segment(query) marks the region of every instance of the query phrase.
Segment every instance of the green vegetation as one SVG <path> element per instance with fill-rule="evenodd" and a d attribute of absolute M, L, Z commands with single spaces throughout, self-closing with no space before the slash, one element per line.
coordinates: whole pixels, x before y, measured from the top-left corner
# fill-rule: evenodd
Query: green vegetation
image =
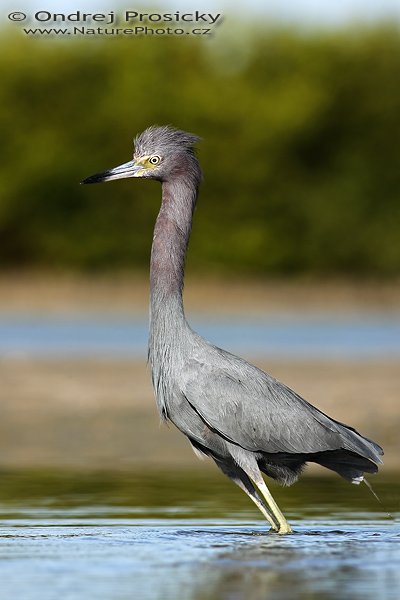
<path fill-rule="evenodd" d="M 152 226 L 158 207 L 160 190 L 156 183 L 124 181 L 89 187 L 78 186 L 82 178 L 130 159 L 132 137 L 151 123 L 169 123 L 199 133 L 204 139 L 199 149 L 205 180 L 195 221 L 189 262 L 192 269 L 229 273 L 233 270 L 255 275 L 321 275 L 396 276 L 400 269 L 400 32 L 393 27 L 316 34 L 264 30 L 240 35 L 241 42 L 217 36 L 213 41 L 171 38 L 61 40 L 24 38 L 21 33 L 3 31 L 0 56 L 0 126 L 2 133 L 0 172 L 0 268 L 39 267 L 85 270 L 147 267 Z"/>

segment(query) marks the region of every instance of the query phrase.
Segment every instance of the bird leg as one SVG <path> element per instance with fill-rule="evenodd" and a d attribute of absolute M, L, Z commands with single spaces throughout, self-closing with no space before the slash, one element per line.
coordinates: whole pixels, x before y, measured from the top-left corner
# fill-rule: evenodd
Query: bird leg
<path fill-rule="evenodd" d="M 229 466 L 225 463 L 222 463 L 215 461 L 218 466 L 225 475 L 226 475 L 246 493 L 265 517 L 270 524 L 272 531 L 279 532 L 280 525 L 275 516 L 271 513 L 266 505 L 263 501 L 247 474 L 239 467 L 235 465 L 234 467 Z"/>
<path fill-rule="evenodd" d="M 280 525 L 276 520 L 273 514 L 271 513 L 266 505 L 249 480 L 250 488 L 243 482 L 239 480 L 233 480 L 250 498 L 265 517 L 271 526 L 271 530 L 280 533 L 279 529 Z"/>
<path fill-rule="evenodd" d="M 288 534 L 293 532 L 291 527 L 276 503 L 265 482 L 261 475 L 255 483 L 260 491 L 266 502 L 270 512 L 275 520 L 278 524 L 278 528 L 277 533 L 282 534 Z"/>

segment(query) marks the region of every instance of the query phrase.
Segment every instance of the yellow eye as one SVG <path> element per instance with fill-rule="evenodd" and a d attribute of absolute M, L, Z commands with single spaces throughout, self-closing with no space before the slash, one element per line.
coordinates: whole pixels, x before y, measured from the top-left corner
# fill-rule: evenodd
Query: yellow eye
<path fill-rule="evenodd" d="M 153 165 L 157 165 L 160 162 L 161 158 L 159 156 L 155 155 L 149 158 L 149 162 Z"/>

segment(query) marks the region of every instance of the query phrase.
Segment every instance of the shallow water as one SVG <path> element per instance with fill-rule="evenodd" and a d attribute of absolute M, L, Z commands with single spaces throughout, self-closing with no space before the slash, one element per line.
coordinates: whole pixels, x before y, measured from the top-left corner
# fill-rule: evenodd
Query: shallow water
<path fill-rule="evenodd" d="M 375 479 L 375 489 L 396 519 L 388 518 L 381 506 L 364 486 L 352 486 L 336 478 L 305 478 L 291 489 L 273 488 L 273 492 L 294 528 L 295 534 L 283 537 L 268 533 L 266 524 L 243 493 L 218 474 L 208 470 L 194 473 L 155 473 L 139 474 L 22 472 L 2 474 L 0 492 L 0 567 L 1 597 L 26 600 L 125 599 L 217 600 L 306 599 L 398 599 L 400 595 L 400 547 L 399 502 L 400 486 L 397 477 Z"/>
<path fill-rule="evenodd" d="M 321 314 L 309 317 L 286 314 L 252 317 L 239 315 L 215 319 L 204 316 L 190 319 L 194 329 L 210 341 L 231 351 L 251 356 L 283 358 L 343 358 L 347 359 L 400 358 L 400 318 L 398 314 L 366 313 L 358 315 L 340 315 Z M 148 319 L 129 316 L 84 314 L 67 317 L 57 316 L 35 316 L 0 313 L 0 356 L 66 357 L 87 356 L 144 357 L 147 349 Z"/>

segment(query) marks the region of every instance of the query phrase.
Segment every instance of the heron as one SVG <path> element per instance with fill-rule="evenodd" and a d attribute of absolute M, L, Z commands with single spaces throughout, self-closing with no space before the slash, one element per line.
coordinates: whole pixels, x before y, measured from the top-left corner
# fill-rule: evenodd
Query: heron
<path fill-rule="evenodd" d="M 188 439 L 196 454 L 213 459 L 219 469 L 246 493 L 268 521 L 273 533 L 292 534 L 292 529 L 272 496 L 263 475 L 287 487 L 297 481 L 307 463 L 312 462 L 332 470 L 350 482 L 358 484 L 364 480 L 364 473 L 377 473 L 383 451 L 377 443 L 363 436 L 353 428 L 330 417 L 309 403 L 294 391 L 267 373 L 245 360 L 208 342 L 191 328 L 185 316 L 183 294 L 186 255 L 202 173 L 196 153 L 197 136 L 170 126 L 153 126 L 148 128 L 134 139 L 133 159 L 121 165 L 86 178 L 82 183 L 91 184 L 126 178 L 154 179 L 162 184 L 162 199 L 154 230 L 150 263 L 150 321 L 148 354 L 157 406 L 162 420 L 172 422 Z"/>

